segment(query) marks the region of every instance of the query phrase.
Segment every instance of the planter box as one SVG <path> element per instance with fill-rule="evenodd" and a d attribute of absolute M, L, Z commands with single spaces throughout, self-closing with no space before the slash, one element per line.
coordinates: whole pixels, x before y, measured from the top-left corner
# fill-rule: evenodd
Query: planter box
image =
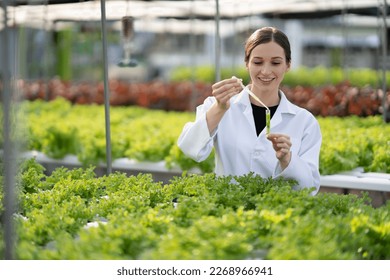
<path fill-rule="evenodd" d="M 168 183 L 170 179 L 176 176 L 181 176 L 183 172 L 180 168 L 176 167 L 171 169 L 167 169 L 164 161 L 154 162 L 139 162 L 131 159 L 123 158 L 112 160 L 112 172 L 116 172 L 116 171 L 125 173 L 129 175 L 137 175 L 140 173 L 150 173 L 155 181 L 160 181 L 164 183 Z M 82 165 L 75 155 L 68 155 L 61 159 L 55 159 L 47 157 L 45 154 L 35 151 L 30 151 L 22 154 L 22 157 L 29 158 L 36 158 L 37 162 L 44 166 L 47 174 L 49 174 L 59 167 L 65 167 L 70 169 L 83 167 Z M 102 176 L 107 174 L 107 165 L 104 163 L 100 163 L 95 169 L 96 176 Z M 201 174 L 201 171 L 197 169 L 193 169 L 188 172 L 189 173 Z"/>
<path fill-rule="evenodd" d="M 390 197 L 390 174 L 385 173 L 363 172 L 362 167 L 357 169 L 337 174 L 327 175 L 321 176 L 321 185 L 320 192 L 330 192 L 342 194 L 354 194 L 361 195 L 363 191 L 368 193 L 372 200 L 372 205 L 376 207 L 385 204 Z M 130 175 L 137 175 L 141 173 L 150 173 L 155 181 L 160 181 L 166 184 L 174 177 L 182 175 L 183 171 L 177 167 L 168 170 L 164 161 L 154 162 L 139 162 L 131 159 L 121 158 L 112 161 L 112 172 L 121 172 Z M 46 169 L 46 173 L 49 174 L 59 167 L 65 167 L 70 169 L 83 167 L 75 155 L 68 155 L 61 159 L 53 159 L 38 151 L 30 151 L 21 154 L 25 158 L 34 158 Z M 100 163 L 95 169 L 96 176 L 102 176 L 107 174 L 107 168 L 105 163 Z M 187 172 L 193 174 L 203 174 L 199 169 L 192 169 Z"/>

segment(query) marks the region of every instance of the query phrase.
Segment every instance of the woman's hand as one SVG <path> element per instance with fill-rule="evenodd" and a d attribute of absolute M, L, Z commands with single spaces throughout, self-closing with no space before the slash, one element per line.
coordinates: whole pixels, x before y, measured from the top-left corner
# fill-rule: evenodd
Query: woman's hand
<path fill-rule="evenodd" d="M 239 93 L 242 89 L 240 81 L 234 77 L 232 78 L 223 80 L 212 85 L 212 95 L 216 98 L 216 102 L 209 109 L 206 114 L 206 119 L 208 127 L 210 134 L 215 130 L 223 116 L 230 106 L 230 98 L 235 95 Z"/>
<path fill-rule="evenodd" d="M 221 109 L 225 111 L 230 108 L 230 98 L 235 95 L 239 93 L 242 89 L 240 81 L 235 77 L 231 77 L 233 78 L 226 79 L 218 82 L 212 85 L 212 95 L 216 98 L 217 102 L 217 106 Z"/>
<path fill-rule="evenodd" d="M 267 135 L 267 139 L 271 141 L 274 149 L 276 153 L 276 156 L 280 163 L 282 170 L 283 170 L 289 165 L 291 158 L 291 153 L 290 149 L 292 144 L 289 136 L 284 134 L 281 134 L 271 133 Z"/>

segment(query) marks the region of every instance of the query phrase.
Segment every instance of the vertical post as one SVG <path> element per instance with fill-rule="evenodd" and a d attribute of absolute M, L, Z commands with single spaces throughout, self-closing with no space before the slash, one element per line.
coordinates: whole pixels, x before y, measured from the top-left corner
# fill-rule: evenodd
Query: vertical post
<path fill-rule="evenodd" d="M 390 104 L 386 104 L 387 98 L 387 89 L 386 72 L 387 62 L 388 64 L 387 55 L 388 42 L 387 33 L 387 8 L 388 10 L 387 0 L 384 0 L 384 2 L 382 8 L 383 27 L 382 30 L 382 82 L 383 98 L 382 102 L 383 114 L 383 118 L 384 122 L 390 122 L 390 113 L 389 109 L 386 105 L 390 106 Z"/>
<path fill-rule="evenodd" d="M 103 50 L 104 84 L 104 94 L 105 112 L 106 146 L 106 153 L 107 175 L 109 175 L 112 171 L 111 148 L 111 143 L 110 120 L 110 99 L 108 87 L 108 74 L 107 55 L 107 51 L 106 28 L 106 19 L 105 4 L 105 0 L 101 0 L 101 13 L 102 35 Z"/>
<path fill-rule="evenodd" d="M 221 79 L 220 68 L 220 57 L 221 47 L 220 28 L 220 15 L 219 4 L 219 0 L 216 0 L 216 9 L 215 22 L 216 26 L 215 43 L 215 80 L 218 81 Z"/>
<path fill-rule="evenodd" d="M 345 0 L 343 0 L 342 17 L 343 24 L 342 25 L 342 30 L 344 41 L 344 45 L 342 48 L 342 67 L 344 75 L 344 80 L 349 80 L 349 71 L 350 73 L 349 65 L 347 57 L 349 53 L 349 48 L 348 27 L 347 19 L 348 9 L 348 5 Z"/>
<path fill-rule="evenodd" d="M 3 109 L 3 137 L 4 141 L 3 148 L 4 185 L 4 199 L 3 203 L 4 207 L 3 219 L 4 239 L 5 248 L 4 253 L 4 259 L 14 259 L 14 246 L 15 238 L 13 218 L 13 214 L 15 213 L 16 205 L 14 182 L 15 162 L 15 154 L 11 139 L 11 105 L 12 97 L 11 76 L 10 72 L 12 68 L 11 66 L 10 53 L 10 37 L 9 33 L 7 9 L 10 1 L 6 0 L 1 2 L 4 13 L 4 21 L 3 38 L 1 38 L 1 42 L 3 42 L 3 48 L 2 59 L 3 63 L 2 67 L 3 85 L 2 95 Z"/>
<path fill-rule="evenodd" d="M 196 35 L 194 31 L 195 23 L 195 16 L 193 10 L 194 0 L 191 0 L 190 5 L 191 5 L 190 22 L 190 30 L 191 30 L 189 35 L 190 53 L 190 67 L 192 67 L 191 72 L 191 84 L 192 86 L 190 102 L 189 106 L 190 106 L 189 110 L 193 111 L 196 109 L 196 105 L 197 99 L 198 94 L 196 86 L 195 87 L 197 77 L 195 76 L 196 66 L 196 54 L 197 50 L 196 45 L 197 40 L 196 39 Z"/>

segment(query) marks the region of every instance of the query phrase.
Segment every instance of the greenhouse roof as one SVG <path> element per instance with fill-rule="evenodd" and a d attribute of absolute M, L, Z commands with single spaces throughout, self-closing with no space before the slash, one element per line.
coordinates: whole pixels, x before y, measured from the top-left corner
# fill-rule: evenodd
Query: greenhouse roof
<path fill-rule="evenodd" d="M 280 0 L 276 1 L 262 0 L 219 0 L 219 14 L 221 18 L 235 18 L 253 16 L 257 16 L 283 18 L 316 18 L 335 15 L 339 15 L 343 13 L 352 13 L 376 16 L 380 15 L 378 7 L 379 0 L 311 0 L 306 1 L 298 0 Z M 216 12 L 216 0 L 159 1 L 119 0 L 105 0 L 106 12 L 106 16 L 108 20 L 117 20 L 126 15 L 138 18 L 188 18 L 211 19 L 215 18 Z M 101 0 L 95 0 L 91 1 L 83 0 L 76 1 L 68 0 L 18 0 L 14 1 L 7 1 L 17 5 L 9 7 L 9 18 L 17 24 L 23 24 L 27 22 L 34 22 L 41 21 L 52 22 L 64 20 L 67 21 L 80 21 L 99 20 L 101 17 Z M 0 0 L 0 3 L 5 4 L 5 0 Z"/>

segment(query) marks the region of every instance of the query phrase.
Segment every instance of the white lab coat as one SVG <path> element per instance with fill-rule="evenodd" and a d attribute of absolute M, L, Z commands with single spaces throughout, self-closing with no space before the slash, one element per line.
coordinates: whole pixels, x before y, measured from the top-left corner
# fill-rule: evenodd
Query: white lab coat
<path fill-rule="evenodd" d="M 185 125 L 178 141 L 178 145 L 185 155 L 199 162 L 205 160 L 215 147 L 215 173 L 220 176 L 229 175 L 239 176 L 252 172 L 266 178 L 270 177 L 274 178 L 281 177 L 294 179 L 299 183 L 295 188 L 316 187 L 312 194 L 316 194 L 319 189 L 320 180 L 319 167 L 319 155 L 322 139 L 320 128 L 318 122 L 310 112 L 291 103 L 280 90 L 280 103 L 275 113 L 271 119 L 271 133 L 281 133 L 289 135 L 292 143 L 291 151 L 292 155 L 289 165 L 282 171 L 270 141 L 266 139 L 265 129 L 257 136 L 248 93 L 245 88 L 241 93 L 231 98 L 230 108 L 224 115 L 215 131 L 210 136 L 206 120 L 206 112 L 216 101 L 214 97 L 207 97 L 203 104 L 197 107 L 195 122 L 190 122 Z"/>

